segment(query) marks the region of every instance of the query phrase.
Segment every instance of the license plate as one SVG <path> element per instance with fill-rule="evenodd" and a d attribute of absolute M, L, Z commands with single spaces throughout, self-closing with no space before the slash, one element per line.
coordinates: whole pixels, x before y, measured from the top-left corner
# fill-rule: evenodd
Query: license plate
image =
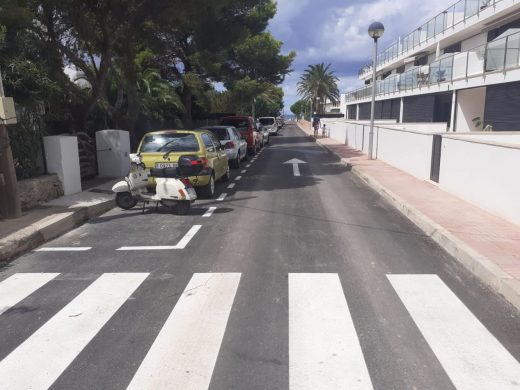
<path fill-rule="evenodd" d="M 176 163 L 156 163 L 155 166 L 157 168 L 175 168 L 179 165 Z"/>

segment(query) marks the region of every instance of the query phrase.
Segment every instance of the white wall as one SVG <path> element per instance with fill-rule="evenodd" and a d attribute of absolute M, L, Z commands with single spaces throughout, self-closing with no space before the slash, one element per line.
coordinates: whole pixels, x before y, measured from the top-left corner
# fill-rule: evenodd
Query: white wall
<path fill-rule="evenodd" d="M 478 130 L 475 126 L 472 120 L 473 118 L 480 117 L 483 121 L 485 107 L 486 87 L 482 87 L 480 88 L 475 88 L 457 91 L 456 125 L 455 130 L 457 132 L 465 132 Z"/>
<path fill-rule="evenodd" d="M 520 226 L 520 178 L 518 174 L 518 167 L 520 167 L 520 148 L 505 147 L 465 141 L 444 136 L 442 149 L 440 178 L 439 183 L 440 188 L 456 195 L 480 207 L 498 215 Z"/>
<path fill-rule="evenodd" d="M 485 32 L 476 35 L 461 42 L 461 52 L 469 51 L 470 50 L 478 46 L 486 44 L 487 40 L 487 32 Z"/>
<path fill-rule="evenodd" d="M 429 180 L 430 175 L 432 144 L 433 135 L 414 132 L 382 128 L 377 127 L 377 131 L 378 135 L 376 148 L 377 158 L 418 178 L 424 180 Z"/>

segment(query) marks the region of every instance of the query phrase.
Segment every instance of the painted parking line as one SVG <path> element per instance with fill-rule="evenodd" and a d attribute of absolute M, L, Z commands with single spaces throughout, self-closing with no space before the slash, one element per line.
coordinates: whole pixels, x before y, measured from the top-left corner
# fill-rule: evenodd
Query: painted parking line
<path fill-rule="evenodd" d="M 3 389 L 48 389 L 68 366 L 141 284 L 149 274 L 145 273 L 120 273 L 118 274 L 103 274 L 6 357 L 0 363 L 0 381 Z"/>
<path fill-rule="evenodd" d="M 35 252 L 52 252 L 59 251 L 57 252 L 76 251 L 87 251 L 93 248 L 91 247 L 43 247 L 45 248 L 40 248 L 35 250 Z"/>
<path fill-rule="evenodd" d="M 177 245 L 171 246 L 124 246 L 116 250 L 119 251 L 131 251 L 154 250 L 171 250 L 184 249 L 200 229 L 203 225 L 194 225 L 184 236 L 178 243 Z"/>
<path fill-rule="evenodd" d="M 126 390 L 157 389 L 177 389 L 188 390 L 207 389 L 210 383 L 241 276 L 239 273 L 196 273 L 189 282 L 148 352 Z"/>
<path fill-rule="evenodd" d="M 386 275 L 391 284 L 456 388 L 477 390 L 492 389 L 517 389 L 520 382 L 520 364 L 486 328 L 437 275 Z"/>
<path fill-rule="evenodd" d="M 232 183 L 228 185 L 227 188 L 229 189 L 233 189 L 235 187 L 236 183 Z"/>
<path fill-rule="evenodd" d="M 241 174 L 244 174 L 248 171 L 245 169 L 241 171 Z"/>
<path fill-rule="evenodd" d="M 251 164 L 247 164 L 246 167 L 247 168 L 251 167 Z"/>
<path fill-rule="evenodd" d="M 235 179 L 235 181 L 238 181 L 242 179 L 242 176 L 237 176 Z"/>
<path fill-rule="evenodd" d="M 0 284 L 0 315 L 44 285 L 60 274 L 58 273 L 18 273 L 4 280 Z"/>
<path fill-rule="evenodd" d="M 209 208 L 202 217 L 206 217 L 207 218 L 211 217 L 214 212 L 217 208 L 218 207 L 209 207 Z"/>
<path fill-rule="evenodd" d="M 346 298 L 338 275 L 331 273 L 289 273 L 289 390 L 356 389 L 373 389 L 368 370 L 352 319 Z"/>
<path fill-rule="evenodd" d="M 227 194 L 228 193 L 223 193 L 215 200 L 219 201 L 223 201 L 226 198 Z"/>

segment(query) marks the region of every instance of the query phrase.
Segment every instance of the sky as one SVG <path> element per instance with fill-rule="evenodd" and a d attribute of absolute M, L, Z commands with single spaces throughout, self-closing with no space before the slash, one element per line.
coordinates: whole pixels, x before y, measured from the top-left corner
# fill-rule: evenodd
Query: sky
<path fill-rule="evenodd" d="M 296 85 L 301 75 L 309 64 L 326 63 L 331 64 L 331 68 L 339 79 L 339 87 L 341 94 L 362 84 L 357 76 L 360 67 L 371 61 L 372 51 L 372 41 L 366 32 L 370 23 L 377 20 L 385 25 L 385 34 L 380 40 L 380 49 L 383 50 L 397 40 L 399 36 L 405 36 L 431 18 L 454 4 L 457 0 L 436 0 L 435 2 L 426 0 L 277 0 L 278 6 L 277 14 L 270 22 L 269 29 L 275 38 L 284 42 L 282 50 L 285 54 L 294 49 L 298 54 L 292 66 L 293 72 L 287 76 L 283 84 L 285 112 L 290 113 L 289 107 L 298 99 Z"/>

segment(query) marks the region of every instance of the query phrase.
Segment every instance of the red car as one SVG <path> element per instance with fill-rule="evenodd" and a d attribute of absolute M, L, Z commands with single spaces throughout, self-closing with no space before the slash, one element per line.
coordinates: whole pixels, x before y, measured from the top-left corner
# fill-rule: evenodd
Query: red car
<path fill-rule="evenodd" d="M 248 116 L 228 116 L 220 119 L 220 125 L 229 126 L 234 126 L 247 141 L 248 152 L 251 154 L 255 154 L 263 145 L 263 134 L 257 130 L 256 125 L 252 117 Z"/>

